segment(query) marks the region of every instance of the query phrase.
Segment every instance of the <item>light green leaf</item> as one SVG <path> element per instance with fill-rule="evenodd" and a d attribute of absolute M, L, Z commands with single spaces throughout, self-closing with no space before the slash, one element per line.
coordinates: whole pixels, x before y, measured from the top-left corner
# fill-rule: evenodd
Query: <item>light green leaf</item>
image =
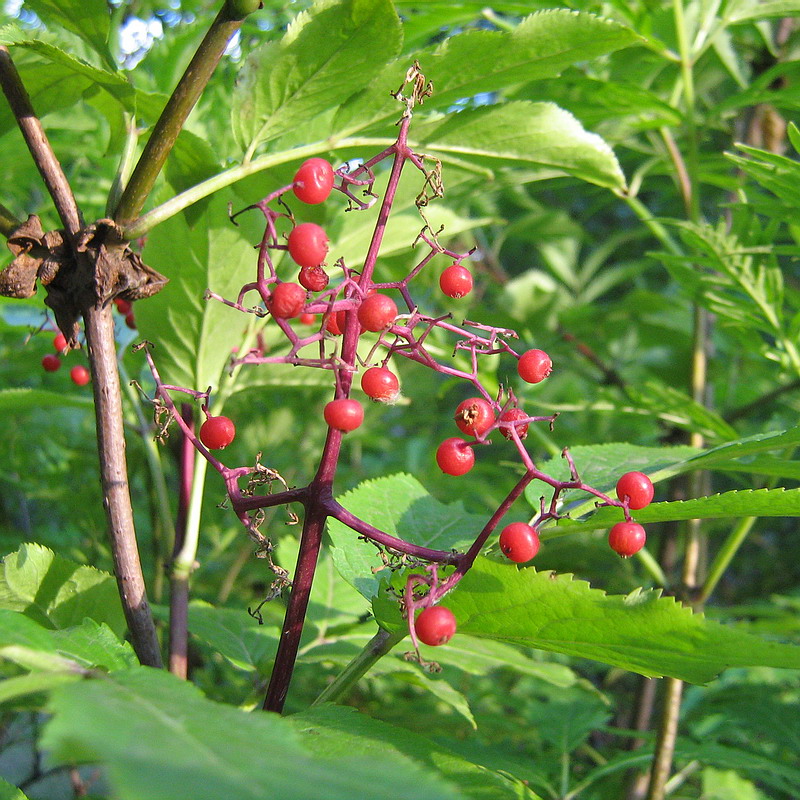
<path fill-rule="evenodd" d="M 765 489 L 732 491 L 684 501 L 650 503 L 646 508 L 633 512 L 637 522 L 643 523 L 696 519 L 738 518 L 752 516 L 758 517 L 791 516 L 800 516 L 800 489 Z M 558 535 L 608 527 L 624 519 L 622 510 L 615 507 L 599 508 L 588 522 L 577 522 L 567 519 L 559 520 L 557 527 Z"/>
<path fill-rule="evenodd" d="M 800 2 L 796 0 L 733 0 L 727 4 L 725 15 L 726 20 L 733 24 L 767 18 L 796 16 L 800 11 Z"/>
<path fill-rule="evenodd" d="M 611 147 L 601 137 L 585 130 L 573 115 L 553 104 L 517 101 L 501 105 L 465 110 L 434 122 L 415 126 L 411 135 L 423 150 L 444 159 L 453 157 L 493 168 L 502 166 L 537 165 L 560 174 L 564 173 L 607 188 L 622 190 L 627 183 Z"/>
<path fill-rule="evenodd" d="M 0 411 L 7 413 L 12 413 L 33 408 L 44 408 L 69 406 L 88 409 L 92 409 L 93 403 L 91 397 L 82 395 L 72 392 L 56 392 L 43 389 L 22 388 L 0 389 Z"/>
<path fill-rule="evenodd" d="M 338 499 L 345 508 L 363 520 L 394 536 L 398 536 L 412 543 L 435 549 L 446 550 L 468 546 L 475 538 L 485 523 L 483 517 L 466 513 L 461 502 L 445 505 L 433 498 L 416 478 L 406 474 L 399 474 L 365 482 Z M 379 592 L 384 573 L 380 569 L 382 563 L 375 545 L 359 540 L 357 532 L 330 518 L 328 523 L 334 562 L 341 575 L 365 597 L 372 598 Z"/>
<path fill-rule="evenodd" d="M 79 672 L 75 670 L 70 672 L 46 671 L 38 671 L 16 676 L 4 678 L 0 683 L 0 703 L 15 701 L 19 698 L 26 697 L 33 694 L 46 693 L 59 686 L 81 680 L 84 676 Z M 0 800 L 5 797 L 2 791 L 2 783 L 0 780 Z"/>
<path fill-rule="evenodd" d="M 25 4 L 33 10 L 48 27 L 55 23 L 81 38 L 93 48 L 110 67 L 117 68 L 107 44 L 110 30 L 110 9 L 106 0 L 25 0 Z"/>
<path fill-rule="evenodd" d="M 512 776 L 499 773 L 467 760 L 437 743 L 408 730 L 392 726 L 358 713 L 354 709 L 330 705 L 317 706 L 287 718 L 293 728 L 314 742 L 320 753 L 332 759 L 346 757 L 353 752 L 363 753 L 365 757 L 379 759 L 386 753 L 397 753 L 438 772 L 458 786 L 461 796 L 475 800 L 535 800 L 538 796 Z M 419 790 L 412 793 L 409 797 L 428 797 Z"/>
<path fill-rule="evenodd" d="M 597 660 L 649 676 L 667 675 L 696 683 L 706 683 L 728 667 L 762 665 L 800 669 L 800 647 L 768 641 L 713 622 L 681 605 L 673 597 L 662 597 L 658 591 L 637 590 L 626 596 L 608 595 L 571 576 L 519 568 L 480 557 L 456 589 L 442 603 L 454 612 L 461 633 Z"/>
<path fill-rule="evenodd" d="M 205 699 L 197 688 L 163 671 L 137 668 L 114 673 L 102 680 L 87 680 L 54 690 L 49 706 L 53 717 L 45 729 L 42 742 L 56 760 L 68 763 L 91 761 L 105 763 L 116 796 L 123 800 L 196 800 L 200 798 L 236 798 L 240 800 L 303 800 L 323 796 L 328 800 L 395 800 L 399 797 L 423 796 L 432 800 L 455 800 L 463 796 L 438 776 L 433 768 L 423 768 L 399 752 L 372 752 L 367 758 L 361 750 L 341 744 L 348 734 L 326 725 L 325 737 L 306 734 L 291 721 L 270 713 L 249 713 Z M 262 759 L 254 757 L 254 748 L 267 754 L 280 769 L 265 769 Z M 323 749 L 320 742 L 332 742 L 331 746 Z"/>
<path fill-rule="evenodd" d="M 21 790 L 0 778 L 0 800 L 28 800 L 28 797 Z"/>
<path fill-rule="evenodd" d="M 85 618 L 91 618 L 97 623 L 105 623 L 120 637 L 125 630 L 126 625 L 120 604 L 115 580 L 109 575 L 90 566 L 77 564 L 59 556 L 43 546 L 31 543 L 22 545 L 18 551 L 5 557 L 0 568 L 0 608 L 21 612 L 43 626 L 54 628 L 68 628 L 82 624 Z"/>
<path fill-rule="evenodd" d="M 242 218 L 242 227 L 236 228 L 229 220 L 225 199 L 218 195 L 213 198 L 195 224 L 190 226 L 183 214 L 172 217 L 149 234 L 143 256 L 146 262 L 171 280 L 159 294 L 136 306 L 136 318 L 140 334 L 155 345 L 153 355 L 160 373 L 166 383 L 201 390 L 210 386 L 217 389 L 233 349 L 241 343 L 244 330 L 250 321 L 247 317 L 217 301 L 203 299 L 207 288 L 229 299 L 236 300 L 242 285 L 256 278 L 257 254 L 252 245 L 259 237 L 248 224 L 251 220 Z"/>
<path fill-rule="evenodd" d="M 232 113 L 233 133 L 245 151 L 284 134 L 342 103 L 363 86 L 364 76 L 372 75 L 398 53 L 401 41 L 400 23 L 389 0 L 343 0 L 336 3 L 319 3 L 309 11 L 298 15 L 281 41 L 264 45 L 250 56 L 241 72 L 234 93 Z"/>
<path fill-rule="evenodd" d="M 555 77 L 567 67 L 644 41 L 632 31 L 617 23 L 588 14 L 558 9 L 538 12 L 527 17 L 510 32 L 472 30 L 446 39 L 442 44 L 417 54 L 423 73 L 434 85 L 434 95 L 426 100 L 422 110 L 449 112 L 453 106 L 479 93 L 494 93 L 536 80 Z M 398 88 L 410 63 L 396 63 L 390 65 L 360 94 L 344 105 L 334 125 L 335 130 L 357 130 L 375 121 L 399 116 L 398 105 L 392 102 L 388 92 Z"/>

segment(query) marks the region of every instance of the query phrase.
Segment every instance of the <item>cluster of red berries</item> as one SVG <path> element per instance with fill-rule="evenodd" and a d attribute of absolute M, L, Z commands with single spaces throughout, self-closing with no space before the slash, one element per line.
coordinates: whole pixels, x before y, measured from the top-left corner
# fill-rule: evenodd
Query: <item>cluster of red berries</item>
<path fill-rule="evenodd" d="M 527 436 L 528 425 L 519 421 L 528 417 L 520 407 L 507 408 L 501 412 L 498 421 L 492 403 L 482 397 L 474 397 L 463 401 L 457 408 L 454 418 L 457 426 L 462 432 L 482 441 L 487 433 L 496 426 L 504 437 L 511 440 L 515 428 L 520 440 Z M 458 437 L 450 437 L 441 443 L 436 452 L 436 461 L 443 473 L 455 476 L 460 476 L 470 471 L 474 465 L 475 459 L 472 443 Z M 519 376 L 528 383 L 538 383 L 545 379 L 552 371 L 552 363 L 550 358 L 543 350 L 533 349 L 527 351 L 520 356 L 517 367 Z"/>
<path fill-rule="evenodd" d="M 643 527 L 629 518 L 629 510 L 638 510 L 647 506 L 653 500 L 654 488 L 648 476 L 638 471 L 632 471 L 622 475 L 616 484 L 616 493 L 626 512 L 626 521 L 617 523 L 611 528 L 608 538 L 610 547 L 622 557 L 629 557 L 640 551 L 645 545 L 646 535 Z M 442 606 L 428 606 L 420 612 L 414 622 L 414 632 L 419 640 L 430 646 L 437 646 L 447 643 L 456 632 L 457 622 L 453 612 Z M 514 522 L 504 527 L 499 536 L 499 547 L 506 557 L 516 563 L 524 563 L 535 557 L 540 547 L 539 535 L 537 529 L 523 522 Z"/>
<path fill-rule="evenodd" d="M 55 372 L 59 370 L 62 364 L 61 357 L 68 352 L 68 345 L 66 337 L 59 331 L 53 339 L 53 347 L 56 352 L 47 354 L 43 357 L 41 362 L 43 369 L 47 372 Z M 83 365 L 74 365 L 70 371 L 70 377 L 73 383 L 79 386 L 83 386 L 89 383 L 91 379 L 90 373 L 87 367 Z"/>

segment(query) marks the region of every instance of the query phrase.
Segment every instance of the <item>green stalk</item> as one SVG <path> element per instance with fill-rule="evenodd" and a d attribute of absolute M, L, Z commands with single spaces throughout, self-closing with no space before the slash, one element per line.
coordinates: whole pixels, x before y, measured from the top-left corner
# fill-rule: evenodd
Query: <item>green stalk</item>
<path fill-rule="evenodd" d="M 22 224 L 22 222 L 16 218 L 12 212 L 0 203 L 0 233 L 6 237 L 10 236 L 12 232 Z"/>
<path fill-rule="evenodd" d="M 326 702 L 337 702 L 347 695 L 358 680 L 382 657 L 386 654 L 407 635 L 407 631 L 402 629 L 395 633 L 391 633 L 381 628 L 364 648 L 322 692 L 313 702 L 312 706 L 319 705 Z"/>
<path fill-rule="evenodd" d="M 114 214 L 115 221 L 123 227 L 138 216 L 185 122 L 206 86 L 218 64 L 231 38 L 241 27 L 242 19 L 233 19 L 227 2 L 225 3 L 210 27 L 155 125 L 130 179 L 123 192 Z"/>

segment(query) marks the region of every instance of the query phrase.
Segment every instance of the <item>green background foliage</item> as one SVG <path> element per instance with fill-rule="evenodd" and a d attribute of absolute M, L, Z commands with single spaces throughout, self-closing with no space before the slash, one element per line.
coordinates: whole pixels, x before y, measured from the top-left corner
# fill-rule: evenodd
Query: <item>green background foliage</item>
<path fill-rule="evenodd" d="M 67 367 L 87 361 L 83 351 L 69 353 L 59 373 L 40 371 L 55 326 L 41 299 L 0 301 L 0 545 L 0 798 L 71 798 L 68 770 L 75 765 L 90 797 L 288 797 L 433 798 L 620 798 L 658 750 L 653 726 L 633 732 L 649 675 L 687 679 L 676 747 L 674 798 L 790 798 L 800 795 L 798 696 L 800 577 L 797 536 L 800 289 L 798 270 L 798 38 L 794 0 L 518 3 L 339 0 L 285 4 L 267 0 L 246 20 L 185 127 L 150 198 L 134 246 L 171 281 L 161 294 L 135 304 L 136 331 L 116 317 L 137 532 L 156 617 L 166 626 L 164 571 L 171 550 L 177 490 L 178 435 L 156 447 L 152 409 L 129 381 L 153 392 L 143 360 L 129 345 L 147 338 L 166 381 L 212 394 L 212 408 L 236 419 L 237 439 L 224 453 L 225 464 L 251 464 L 256 454 L 294 486 L 312 477 L 325 433 L 320 411 L 332 392 L 329 374 L 280 365 L 229 370 L 230 353 L 259 345 L 270 356 L 284 352 L 273 322 L 203 299 L 206 288 L 231 300 L 254 273 L 260 220 L 250 211 L 231 224 L 227 215 L 288 184 L 304 158 L 320 155 L 338 164 L 372 156 L 393 142 L 401 108 L 391 96 L 416 58 L 435 91 L 414 113 L 409 143 L 443 163 L 445 195 L 425 212 L 451 250 L 470 251 L 476 291 L 463 301 L 441 297 L 438 260 L 411 285 L 420 308 L 518 330 L 520 346 L 547 349 L 556 369 L 542 385 L 522 384 L 508 356 L 482 360 L 480 379 L 492 391 L 510 385 L 529 414 L 560 414 L 553 428 L 532 425 L 526 444 L 538 466 L 563 480 L 567 445 L 584 480 L 609 493 L 623 470 L 642 469 L 656 482 L 656 502 L 635 515 L 648 529 L 647 551 L 623 562 L 605 544 L 606 530 L 622 513 L 577 490 L 562 495 L 565 518 L 544 527 L 535 567 L 504 564 L 492 537 L 475 567 L 443 603 L 456 612 L 460 631 L 447 645 L 421 650 L 441 673 L 402 657 L 409 644 L 394 595 L 413 566 L 391 574 L 375 549 L 338 522 L 329 521 L 285 718 L 258 712 L 280 633 L 284 598 L 261 605 L 273 576 L 222 500 L 220 479 L 199 475 L 193 506 L 199 539 L 190 610 L 190 684 L 135 664 L 112 577 L 96 463 L 90 389 L 71 385 Z M 8 46 L 87 220 L 101 219 L 221 2 L 25 2 L 0 12 L 0 43 Z M 367 405 L 365 426 L 346 437 L 335 490 L 342 505 L 393 535 L 441 549 L 466 548 L 522 473 L 513 446 L 496 435 L 467 476 L 440 475 L 431 456 L 439 441 L 455 434 L 451 413 L 472 389 L 412 363 L 400 362 L 401 398 L 395 406 Z M 0 102 L 3 204 L 21 219 L 36 212 L 49 230 L 59 224 L 7 106 Z M 417 177 L 402 179 L 376 279 L 399 280 L 415 261 Z M 357 269 L 378 209 L 350 213 L 336 194 L 323 206 L 293 211 L 326 227 L 335 254 Z M 710 575 L 703 613 L 678 603 L 690 520 L 701 519 L 700 576 Z M 264 519 L 276 562 L 292 572 L 299 530 L 282 508 Z M 533 482 L 503 522 L 530 518 L 538 510 L 543 487 Z M 426 344 L 438 358 L 469 368 L 446 335 L 435 330 Z M 355 674 L 382 627 L 394 648 Z M 706 329 L 706 379 L 697 387 L 698 319 Z M 289 280 L 294 268 L 284 259 L 277 273 Z"/>

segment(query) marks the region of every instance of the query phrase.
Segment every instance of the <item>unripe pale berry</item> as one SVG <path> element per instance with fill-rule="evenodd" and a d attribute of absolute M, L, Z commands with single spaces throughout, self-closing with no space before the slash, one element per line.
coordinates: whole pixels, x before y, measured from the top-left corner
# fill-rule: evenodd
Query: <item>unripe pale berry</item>
<path fill-rule="evenodd" d="M 298 284 L 291 282 L 284 282 L 274 286 L 267 303 L 267 307 L 272 315 L 277 318 L 291 318 L 299 315 L 306 300 L 306 290 Z"/>
<path fill-rule="evenodd" d="M 414 629 L 418 639 L 429 646 L 439 646 L 449 641 L 456 632 L 456 622 L 454 614 L 448 609 L 441 606 L 432 606 L 422 610 L 414 622 Z"/>
<path fill-rule="evenodd" d="M 628 508 L 636 510 L 646 507 L 652 501 L 654 494 L 654 487 L 648 476 L 641 472 L 637 471 L 632 471 L 621 476 L 616 485 L 616 493 L 618 498 L 623 502 L 628 497 Z"/>
<path fill-rule="evenodd" d="M 307 204 L 318 204 L 324 202 L 330 194 L 334 181 L 334 171 L 332 165 L 323 158 L 312 158 L 305 161 L 298 170 L 295 176 L 293 184 L 293 190 L 298 199 Z"/>
<path fill-rule="evenodd" d="M 612 527 L 609 533 L 608 541 L 610 546 L 616 553 L 625 558 L 632 556 L 644 547 L 646 540 L 646 534 L 644 529 L 640 524 L 633 522 L 619 522 Z"/>
<path fill-rule="evenodd" d="M 520 377 L 525 381 L 529 383 L 538 383 L 545 379 L 552 371 L 552 363 L 550 358 L 543 350 L 533 349 L 525 352 L 521 355 L 517 366 Z"/>
<path fill-rule="evenodd" d="M 313 267 L 322 264 L 325 260 L 329 246 L 329 240 L 323 228 L 316 224 L 308 222 L 300 224 L 294 227 L 288 236 L 287 243 L 290 256 L 300 267 Z"/>
<path fill-rule="evenodd" d="M 353 399 L 345 398 L 341 398 L 328 402 L 324 409 L 324 418 L 326 422 L 330 427 L 345 433 L 350 432 L 356 429 L 362 424 L 364 415 L 363 408 L 359 402 Z"/>
<path fill-rule="evenodd" d="M 482 397 L 474 397 L 463 401 L 457 408 L 454 418 L 457 426 L 464 433 L 475 436 L 482 436 L 495 422 L 495 416 L 491 404 Z"/>
<path fill-rule="evenodd" d="M 209 416 L 202 425 L 199 432 L 200 441 L 208 448 L 213 450 L 222 449 L 228 446 L 235 439 L 235 427 L 233 421 L 224 416 Z"/>
<path fill-rule="evenodd" d="M 475 457 L 473 449 L 463 439 L 452 437 L 443 441 L 436 450 L 436 462 L 444 473 L 454 476 L 460 476 L 471 470 L 474 465 Z"/>

